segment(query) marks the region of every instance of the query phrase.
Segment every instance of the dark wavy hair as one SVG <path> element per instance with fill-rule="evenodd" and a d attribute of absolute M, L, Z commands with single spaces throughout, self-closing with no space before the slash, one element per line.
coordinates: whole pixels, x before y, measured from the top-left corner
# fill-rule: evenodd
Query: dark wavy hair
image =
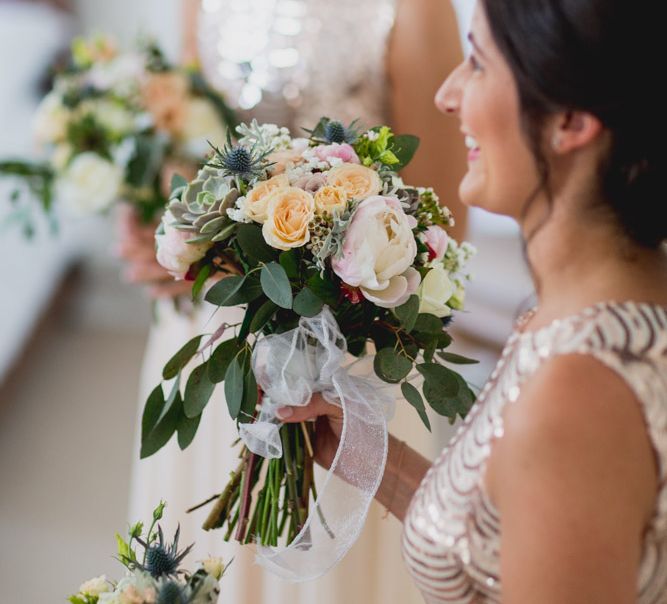
<path fill-rule="evenodd" d="M 610 133 L 610 146 L 598 169 L 600 197 L 605 206 L 612 211 L 623 231 L 637 244 L 650 248 L 657 248 L 667 236 L 665 187 L 658 184 L 658 171 L 665 171 L 664 116 L 658 113 L 667 111 L 659 85 L 664 69 L 658 62 L 658 55 L 663 56 L 657 41 L 658 3 L 654 0 L 481 0 L 494 41 L 512 71 L 519 93 L 522 127 L 536 161 L 540 176 L 540 187 L 531 200 L 541 190 L 546 190 L 550 200 L 549 167 L 543 151 L 543 129 L 546 118 L 557 111 L 584 111 L 596 116 Z"/>

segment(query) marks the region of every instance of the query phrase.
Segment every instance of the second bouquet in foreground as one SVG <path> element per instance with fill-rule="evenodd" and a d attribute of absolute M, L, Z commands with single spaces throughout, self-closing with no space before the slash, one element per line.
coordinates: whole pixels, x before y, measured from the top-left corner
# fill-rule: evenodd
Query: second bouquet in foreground
<path fill-rule="evenodd" d="M 474 249 L 451 239 L 444 230 L 454 222 L 431 189 L 406 186 L 397 174 L 411 159 L 419 143 L 415 137 L 394 135 L 386 125 L 363 131 L 323 117 L 307 138 L 293 138 L 285 128 L 255 123 L 238 126 L 239 139 L 219 149 L 193 182 L 175 179 L 171 200 L 157 236 L 157 259 L 177 278 L 192 279 L 195 295 L 210 277 L 224 277 L 206 292 L 205 299 L 215 306 L 245 306 L 244 319 L 237 325 L 220 324 L 213 334 L 198 336 L 183 346 L 164 367 L 163 378 L 172 382 L 167 395 L 160 383 L 146 402 L 142 428 L 142 456 L 152 455 L 176 433 L 183 449 L 193 440 L 203 411 L 216 385 L 223 382 L 230 416 L 237 421 L 243 445 L 238 469 L 217 499 L 205 528 L 227 526 L 226 537 L 263 545 L 266 564 L 292 579 L 309 578 L 338 561 L 356 537 L 383 472 L 387 447 L 386 421 L 393 399 L 381 385 L 399 384 L 403 395 L 430 429 L 424 401 L 451 420 L 465 415 L 475 398 L 463 378 L 446 364 L 470 361 L 446 350 L 453 341 L 445 329 L 454 311 L 462 308 L 466 275 L 463 268 Z M 274 412 L 279 405 L 306 405 L 313 392 L 322 392 L 327 399 L 344 407 L 344 432 L 336 459 L 318 494 L 313 479 L 313 441 L 318 437 L 311 424 L 281 426 Z M 363 357 L 372 345 L 374 376 L 356 376 L 347 367 L 346 356 Z M 196 357 L 200 359 L 181 390 L 180 372 Z M 414 375 L 424 377 L 421 389 L 411 383 Z M 289 546 L 277 549 L 281 535 Z"/>

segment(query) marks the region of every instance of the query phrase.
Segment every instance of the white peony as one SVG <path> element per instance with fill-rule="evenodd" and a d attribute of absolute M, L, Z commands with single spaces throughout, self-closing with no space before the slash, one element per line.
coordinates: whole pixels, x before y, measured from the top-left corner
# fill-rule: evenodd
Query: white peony
<path fill-rule="evenodd" d="M 38 141 L 42 143 L 54 143 L 63 140 L 66 134 L 68 121 L 69 121 L 71 112 L 63 105 L 59 94 L 54 90 L 45 96 L 39 105 L 33 120 L 33 131 Z"/>
<path fill-rule="evenodd" d="M 107 208 L 118 197 L 123 181 L 123 170 L 117 166 L 93 152 L 84 152 L 75 157 L 56 183 L 56 195 L 70 211 L 78 215 L 86 215 L 101 211 Z"/>
<path fill-rule="evenodd" d="M 92 114 L 97 122 L 104 128 L 113 134 L 121 136 L 134 131 L 135 127 L 135 120 L 134 115 L 120 104 L 106 99 L 102 99 L 97 101 L 85 104 L 82 108 L 83 112 Z"/>
<path fill-rule="evenodd" d="M 83 583 L 79 588 L 79 593 L 84 595 L 97 596 L 106 592 L 111 592 L 111 586 L 107 579 L 105 574 L 91 579 Z"/>
<path fill-rule="evenodd" d="M 360 288 L 364 297 L 380 307 L 391 308 L 401 305 L 416 291 L 420 281 L 420 275 L 412 266 L 417 253 L 417 247 L 412 230 L 416 222 L 414 218 L 405 214 L 398 199 L 392 197 L 372 196 L 360 203 L 352 218 L 345 235 L 341 256 L 333 260 L 332 265 L 335 272 L 346 284 Z"/>
<path fill-rule="evenodd" d="M 451 310 L 447 303 L 456 292 L 456 288 L 450 279 L 448 273 L 442 265 L 435 265 L 425 276 L 419 288 L 418 293 L 420 300 L 419 313 L 429 313 L 441 318 L 451 314 Z"/>

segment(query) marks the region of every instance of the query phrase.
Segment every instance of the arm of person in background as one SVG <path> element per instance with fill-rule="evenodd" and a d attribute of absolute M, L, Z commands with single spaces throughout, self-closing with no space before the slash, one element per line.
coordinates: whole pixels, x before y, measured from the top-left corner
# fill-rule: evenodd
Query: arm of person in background
<path fill-rule="evenodd" d="M 395 132 L 413 134 L 421 138 L 420 148 L 414 159 L 402 173 L 406 182 L 419 186 L 431 186 L 440 197 L 441 203 L 452 210 L 456 223 L 449 233 L 459 241 L 464 238 L 467 224 L 467 208 L 459 201 L 458 188 L 467 168 L 464 139 L 455 120 L 449 119 L 438 111 L 433 99 L 444 78 L 461 62 L 463 55 L 455 10 L 448 0 L 399 0 L 397 14 L 388 54 L 388 70 L 391 86 L 392 126 Z"/>
<path fill-rule="evenodd" d="M 177 281 L 156 261 L 154 233 L 157 224 L 142 224 L 133 209 L 123 205 L 118 214 L 118 235 L 117 254 L 125 260 L 127 265 L 123 273 L 125 280 L 130 283 L 145 285 L 151 298 L 170 298 L 189 294 L 193 285 L 187 281 Z M 181 55 L 184 65 L 196 63 L 198 58 L 196 32 L 196 21 L 200 0 L 183 0 L 181 7 L 183 28 L 182 33 L 182 48 Z M 171 176 L 175 171 L 189 178 L 195 175 L 186 173 L 187 169 L 183 166 L 173 165 L 164 170 L 162 190 L 169 191 Z"/>

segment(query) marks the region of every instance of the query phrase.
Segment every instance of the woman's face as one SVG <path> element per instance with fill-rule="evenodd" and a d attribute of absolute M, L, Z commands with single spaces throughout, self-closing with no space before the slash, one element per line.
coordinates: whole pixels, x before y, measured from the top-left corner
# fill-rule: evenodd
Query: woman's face
<path fill-rule="evenodd" d="M 458 115 L 469 151 L 467 171 L 459 187 L 459 194 L 463 203 L 519 219 L 525 202 L 536 188 L 539 180 L 535 161 L 520 127 L 518 93 L 511 71 L 493 41 L 483 8 L 478 1 L 474 13 L 469 37 L 473 45 L 472 54 L 453 71 L 437 92 L 435 102 L 441 112 Z"/>

